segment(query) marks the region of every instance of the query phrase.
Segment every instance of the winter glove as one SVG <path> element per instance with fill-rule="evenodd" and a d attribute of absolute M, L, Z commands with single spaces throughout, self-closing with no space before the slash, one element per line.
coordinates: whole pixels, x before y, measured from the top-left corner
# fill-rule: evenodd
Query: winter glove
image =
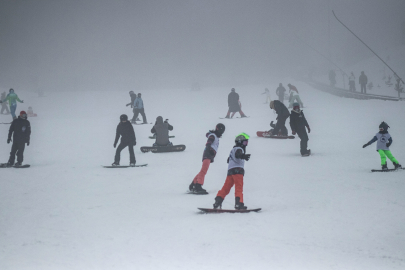
<path fill-rule="evenodd" d="M 135 146 L 136 145 L 136 141 L 135 140 L 133 145 Z"/>
<path fill-rule="evenodd" d="M 390 143 L 386 143 L 386 147 L 389 147 L 391 144 Z"/>
<path fill-rule="evenodd" d="M 308 130 L 308 132 L 309 134 L 311 130 L 309 126 L 306 126 Z"/>
<path fill-rule="evenodd" d="M 292 131 L 292 134 L 295 135 L 296 133 L 296 131 Z"/>
<path fill-rule="evenodd" d="M 12 141 L 9 137 L 9 139 L 7 141 L 8 144 Z"/>
<path fill-rule="evenodd" d="M 164 123 L 168 123 L 169 118 L 168 120 L 167 118 L 164 122 Z"/>
<path fill-rule="evenodd" d="M 370 144 L 366 143 L 368 144 L 364 144 L 363 147 L 364 148 L 368 146 Z"/>
<path fill-rule="evenodd" d="M 114 146 L 115 149 L 116 147 L 116 143 L 115 142 L 113 146 Z"/>
<path fill-rule="evenodd" d="M 21 103 L 24 103 L 24 100 L 22 100 Z"/>
<path fill-rule="evenodd" d="M 251 154 L 244 154 L 242 157 L 242 159 L 247 160 L 245 161 L 249 161 Z"/>
<path fill-rule="evenodd" d="M 27 146 L 31 145 L 30 144 L 29 140 L 27 143 Z"/>

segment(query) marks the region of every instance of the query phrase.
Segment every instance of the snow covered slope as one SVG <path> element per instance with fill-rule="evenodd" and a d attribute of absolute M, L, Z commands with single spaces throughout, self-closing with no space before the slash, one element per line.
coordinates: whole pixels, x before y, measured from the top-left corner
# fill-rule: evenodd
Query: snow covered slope
<path fill-rule="evenodd" d="M 139 147 L 153 144 L 149 136 L 152 125 L 135 126 L 137 141 L 135 154 L 138 163 L 149 163 L 146 168 L 105 169 L 100 166 L 112 164 L 115 151 L 113 147 L 116 126 L 122 113 L 132 114 L 127 104 L 130 96 L 125 92 L 103 92 L 49 93 L 42 98 L 16 90 L 25 103 L 18 105 L 18 111 L 31 105 L 39 117 L 30 119 L 32 126 L 31 144 L 25 151 L 25 163 L 32 164 L 30 169 L 0 169 L 0 269 L 298 269 L 405 269 L 405 263 L 405 172 L 371 173 L 369 169 L 380 168 L 380 160 L 374 145 L 362 148 L 375 134 L 381 121 L 386 121 L 391 127 L 390 132 L 393 138 L 392 153 L 405 165 L 405 148 L 404 103 L 372 100 L 366 101 L 340 98 L 318 91 L 298 82 L 286 81 L 298 86 L 305 107 L 305 113 L 311 127 L 309 146 L 313 153 L 312 157 L 302 158 L 299 153 L 299 140 L 274 140 L 255 137 L 256 130 L 269 130 L 269 122 L 277 117 L 264 102 L 263 90 L 266 86 L 274 92 L 279 82 L 264 86 L 237 87 L 244 111 L 251 118 L 245 119 L 219 120 L 227 113 L 227 98 L 230 88 L 203 89 L 203 91 L 169 90 L 142 91 L 146 114 L 150 123 L 160 114 L 174 126 L 172 143 L 188 145 L 184 152 L 163 154 L 141 153 Z M 246 214 L 200 214 L 196 207 L 211 207 L 217 192 L 223 185 L 227 170 L 226 160 L 236 135 L 243 131 L 252 136 L 247 149 L 252 155 L 246 166 L 244 191 L 245 203 L 249 208 L 262 207 L 262 212 Z M 210 194 L 205 196 L 186 195 L 188 185 L 201 168 L 201 158 L 206 140 L 205 133 L 220 121 L 227 126 L 216 158 L 208 172 L 204 186 Z M 5 144 L 9 125 L 0 125 L 0 158 L 6 163 L 11 145 Z M 224 202 L 223 208 L 234 208 L 233 189 Z M 128 151 L 123 150 L 120 164 L 129 162 Z M 9 121 L 10 116 L 1 116 L 1 122 Z"/>

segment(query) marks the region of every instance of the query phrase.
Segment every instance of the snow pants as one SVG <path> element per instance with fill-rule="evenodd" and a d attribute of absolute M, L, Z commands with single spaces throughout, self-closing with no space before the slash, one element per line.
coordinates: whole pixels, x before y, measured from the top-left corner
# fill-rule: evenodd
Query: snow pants
<path fill-rule="evenodd" d="M 14 165 L 15 161 L 15 157 L 17 154 L 17 162 L 18 162 L 22 164 L 23 160 L 23 155 L 25 147 L 25 142 L 19 142 L 14 140 L 13 144 L 11 149 L 10 156 L 8 163 L 12 165 Z"/>
<path fill-rule="evenodd" d="M 123 143 L 121 142 L 118 146 L 116 152 L 114 162 L 117 164 L 121 163 L 120 162 L 120 154 L 123 149 L 128 146 L 128 148 L 130 156 L 130 163 L 136 163 L 134 151 L 133 147 L 135 146 L 133 144 Z"/>
<path fill-rule="evenodd" d="M 299 95 L 293 95 L 291 99 L 290 97 L 290 101 L 289 108 L 293 108 L 293 105 L 294 101 L 297 101 L 300 105 L 301 108 L 303 108 L 303 104 L 301 100 Z"/>
<path fill-rule="evenodd" d="M 236 112 L 232 112 L 232 115 L 230 115 L 231 111 L 229 109 L 228 112 L 226 116 L 228 119 L 229 117 L 233 118 L 233 116 L 234 116 Z M 245 115 L 241 109 L 239 111 L 241 117 L 244 116 L 245 116 Z"/>
<path fill-rule="evenodd" d="M 10 112 L 6 103 L 2 102 L 4 103 L 1 103 L 1 113 L 2 115 L 5 110 L 7 115 L 8 114 L 10 113 Z"/>
<path fill-rule="evenodd" d="M 366 84 L 361 84 L 361 93 L 367 94 L 366 93 Z"/>
<path fill-rule="evenodd" d="M 300 152 L 302 156 L 308 152 L 307 147 L 307 143 L 309 139 L 308 136 L 307 132 L 305 130 L 301 131 L 303 130 L 299 131 L 297 131 L 297 134 L 301 140 L 300 143 Z"/>
<path fill-rule="evenodd" d="M 286 116 L 279 116 L 277 122 L 273 131 L 272 132 L 273 135 L 278 135 L 280 131 L 281 133 L 281 134 L 286 136 L 288 135 L 288 131 L 285 125 L 285 123 L 287 119 L 289 116 L 285 117 Z"/>
<path fill-rule="evenodd" d="M 17 108 L 17 104 L 11 104 L 10 107 L 11 117 L 12 115 L 13 119 L 16 119 L 17 118 L 15 114 L 16 108 Z"/>
<path fill-rule="evenodd" d="M 147 123 L 146 114 L 145 116 L 144 108 L 140 108 L 142 109 L 134 109 L 134 113 L 133 120 L 135 121 L 138 117 L 139 114 L 141 114 L 143 119 L 143 122 L 144 124 Z"/>
<path fill-rule="evenodd" d="M 224 184 L 222 188 L 216 195 L 224 199 L 229 193 L 232 187 L 235 185 L 235 197 L 239 197 L 240 198 L 240 202 L 243 202 L 243 177 L 245 177 L 241 174 L 237 174 L 233 175 L 228 175 Z"/>
<path fill-rule="evenodd" d="M 398 162 L 394 156 L 392 154 L 390 150 L 380 150 L 382 149 L 378 150 L 379 155 L 380 153 L 381 161 L 381 165 L 387 164 L 386 163 L 386 157 L 388 157 L 393 163 L 397 163 L 398 165 Z"/>
<path fill-rule="evenodd" d="M 205 176 L 207 172 L 210 165 L 211 161 L 210 159 L 204 159 L 202 163 L 202 167 L 200 171 L 195 177 L 193 180 L 194 185 L 195 184 L 199 184 L 203 185 L 204 184 Z"/>

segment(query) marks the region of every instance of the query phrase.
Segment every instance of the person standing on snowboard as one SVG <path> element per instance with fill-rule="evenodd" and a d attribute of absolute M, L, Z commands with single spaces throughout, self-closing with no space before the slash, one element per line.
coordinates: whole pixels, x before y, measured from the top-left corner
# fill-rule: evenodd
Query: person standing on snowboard
<path fill-rule="evenodd" d="M 306 130 L 305 127 L 308 129 L 308 133 L 310 133 L 310 128 L 302 110 L 300 110 L 299 103 L 298 104 L 297 102 L 293 104 L 293 110 L 291 110 L 290 121 L 290 125 L 292 132 L 293 135 L 298 134 L 299 138 L 301 139 L 300 146 L 300 151 L 302 156 L 309 156 L 311 151 L 307 149 L 308 135 Z"/>
<path fill-rule="evenodd" d="M 363 149 L 364 148 L 368 146 L 377 141 L 376 149 L 377 151 L 380 155 L 381 160 L 382 170 L 388 170 L 387 164 L 386 161 L 386 157 L 388 157 L 393 163 L 395 169 L 402 168 L 402 167 L 396 159 L 392 154 L 389 148 L 393 141 L 391 136 L 388 132 L 388 128 L 389 128 L 388 124 L 384 122 L 382 122 L 379 126 L 379 132 L 367 143 L 363 145 Z"/>
<path fill-rule="evenodd" d="M 132 122 L 134 122 L 138 119 L 134 119 L 135 113 L 134 104 L 135 100 L 137 97 L 136 93 L 135 93 L 132 91 L 129 92 L 129 93 L 131 100 L 131 102 L 125 105 L 127 106 L 131 106 L 131 107 L 133 110 L 133 117 L 131 121 Z"/>
<path fill-rule="evenodd" d="M 7 164 L 10 167 L 14 165 L 15 159 L 16 154 L 17 156 L 17 162 L 14 166 L 21 166 L 23 161 L 23 155 L 25 148 L 26 143 L 28 147 L 30 143 L 30 138 L 31 130 L 30 123 L 27 119 L 27 115 L 25 111 L 21 111 L 17 119 L 13 120 L 9 129 L 8 139 L 7 141 L 8 145 L 12 140 L 13 142 L 9 160 Z M 11 138 L 13 134 L 13 141 Z"/>
<path fill-rule="evenodd" d="M 206 190 L 201 187 L 204 183 L 205 176 L 211 163 L 213 163 L 219 146 L 219 139 L 225 131 L 225 126 L 221 123 L 217 123 L 215 130 L 211 130 L 205 135 L 208 139 L 203 154 L 202 163 L 202 167 L 199 173 L 195 177 L 189 186 L 189 190 L 195 193 L 203 194 L 207 194 Z"/>
<path fill-rule="evenodd" d="M 122 150 L 126 147 L 128 147 L 129 152 L 130 156 L 130 167 L 134 167 L 136 163 L 134 151 L 133 147 L 136 145 L 136 139 L 134 129 L 132 125 L 128 120 L 128 116 L 124 114 L 123 113 L 120 117 L 120 123 L 117 125 L 115 141 L 114 142 L 114 148 L 116 148 L 118 141 L 121 135 L 121 141 L 117 148 L 115 156 L 114 163 L 112 163 L 112 166 L 119 166 L 120 164 L 120 154 Z"/>
<path fill-rule="evenodd" d="M 232 187 L 235 185 L 235 209 L 240 210 L 246 210 L 247 206 L 244 205 L 243 194 L 244 169 L 244 165 L 245 161 L 249 161 L 251 154 L 246 154 L 246 148 L 248 144 L 249 136 L 245 133 L 240 133 L 235 139 L 235 145 L 231 151 L 228 160 L 228 171 L 226 180 L 221 190 L 217 194 L 215 198 L 215 202 L 212 208 L 217 209 L 218 207 L 222 208 L 222 203 L 225 198 L 229 193 Z"/>
<path fill-rule="evenodd" d="M 234 87 L 233 89 L 232 87 L 231 92 L 228 96 L 228 108 L 229 106 L 228 112 L 225 118 L 233 118 L 236 112 L 239 112 L 242 118 L 247 116 L 242 112 L 241 107 L 241 105 L 239 101 L 239 95 L 236 93 Z M 229 114 L 232 112 L 232 115 Z"/>
<path fill-rule="evenodd" d="M 174 145 L 169 141 L 169 131 L 173 130 L 173 126 L 172 126 L 168 123 L 168 119 L 166 119 L 163 123 L 163 117 L 161 116 L 157 116 L 155 124 L 151 130 L 152 134 L 156 134 L 156 140 L 153 146 L 170 146 Z"/>
<path fill-rule="evenodd" d="M 275 111 L 277 115 L 277 119 L 276 117 L 277 122 L 273 130 L 272 130 L 268 132 L 272 134 L 270 135 L 281 136 L 288 136 L 288 131 L 285 125 L 285 123 L 290 114 L 286 106 L 281 102 L 277 100 L 275 100 L 270 102 L 270 108 L 274 110 L 276 110 Z"/>
<path fill-rule="evenodd" d="M 144 106 L 143 101 L 141 97 L 141 93 L 138 93 L 138 97 L 135 99 L 134 104 L 134 115 L 132 120 L 133 124 L 137 118 L 139 114 L 139 112 L 142 116 L 143 120 L 143 124 L 147 124 L 147 121 L 146 116 L 144 110 Z"/>

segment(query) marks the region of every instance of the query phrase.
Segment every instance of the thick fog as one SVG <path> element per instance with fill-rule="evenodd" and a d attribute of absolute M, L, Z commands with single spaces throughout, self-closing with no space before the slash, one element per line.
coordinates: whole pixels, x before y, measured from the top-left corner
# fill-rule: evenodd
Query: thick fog
<path fill-rule="evenodd" d="M 51 91 L 64 90 L 104 90 L 108 89 L 125 90 L 159 87 L 163 88 L 188 87 L 195 82 L 205 86 L 261 83 L 284 76 L 300 76 L 312 69 L 328 69 L 328 61 L 315 52 L 312 47 L 342 67 L 373 56 L 357 39 L 339 24 L 333 16 L 332 11 L 374 50 L 379 52 L 405 43 L 405 0 L 336 0 L 332 1 L 322 0 L 262 0 L 186 0 L 147 0 L 142 1 L 102 0 L 41 0 L 37 1 L 3 0 L 0 4 L 0 87 L 5 88 L 13 87 L 18 89 Z"/>

